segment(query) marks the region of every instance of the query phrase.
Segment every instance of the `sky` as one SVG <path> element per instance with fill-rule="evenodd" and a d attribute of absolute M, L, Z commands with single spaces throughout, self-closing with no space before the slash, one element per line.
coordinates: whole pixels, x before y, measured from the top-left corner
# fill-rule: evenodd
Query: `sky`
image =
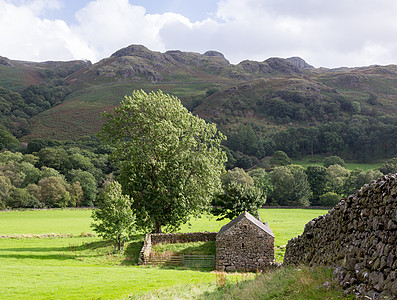
<path fill-rule="evenodd" d="M 154 51 L 178 50 L 203 53 L 209 50 L 220 51 L 231 63 L 236 64 L 246 59 L 259 61 L 263 61 L 271 57 L 288 57 L 299 56 L 315 67 L 357 67 L 361 66 L 397 64 L 397 1 L 391 0 L 176 0 L 0 0 L 0 56 L 15 60 L 37 61 L 87 59 L 94 63 L 131 44 L 141 44 Z"/>

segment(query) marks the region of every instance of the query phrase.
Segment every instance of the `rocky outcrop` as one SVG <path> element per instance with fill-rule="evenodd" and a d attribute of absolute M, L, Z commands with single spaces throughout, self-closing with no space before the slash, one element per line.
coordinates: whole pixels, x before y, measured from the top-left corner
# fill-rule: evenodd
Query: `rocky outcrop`
<path fill-rule="evenodd" d="M 239 63 L 239 65 L 247 72 L 253 74 L 264 75 L 269 75 L 272 69 L 269 66 L 268 64 L 261 62 L 253 61 L 249 60 L 245 60 Z"/>
<path fill-rule="evenodd" d="M 165 55 L 168 60 L 173 61 L 173 60 L 179 63 L 187 65 L 197 65 L 199 64 L 201 55 L 197 53 L 185 52 L 183 52 L 179 50 L 173 50 L 165 52 Z"/>
<path fill-rule="evenodd" d="M 289 241 L 286 248 L 284 264 L 306 264 L 311 266 L 322 265 L 335 267 L 334 278 L 342 286 L 356 291 L 373 299 L 397 299 L 397 174 L 389 174 L 371 182 L 346 199 L 342 199 L 340 203 L 327 214 L 311 221 L 305 227 L 303 234 Z"/>
<path fill-rule="evenodd" d="M 9 59 L 0 56 L 0 65 L 8 66 L 12 66 L 12 65 L 9 60 Z"/>
<path fill-rule="evenodd" d="M 204 53 L 203 56 L 208 57 L 218 58 L 217 59 L 217 61 L 222 64 L 225 65 L 229 65 L 230 63 L 224 56 L 222 53 L 215 51 L 211 50 Z"/>
<path fill-rule="evenodd" d="M 152 51 L 145 47 L 141 45 L 131 45 L 129 46 L 121 49 L 112 54 L 111 57 L 119 57 L 117 58 L 128 56 L 132 56 L 141 57 L 141 58 L 156 62 L 166 62 L 162 53 Z"/>
<path fill-rule="evenodd" d="M 313 69 L 314 67 L 306 62 L 306 61 L 299 57 L 292 57 L 285 59 L 288 61 L 297 67 L 297 68 L 302 69 Z"/>
<path fill-rule="evenodd" d="M 264 61 L 274 70 L 284 74 L 290 74 L 288 75 L 297 74 L 301 74 L 302 72 L 301 70 L 292 63 L 285 59 L 279 58 L 270 58 Z"/>

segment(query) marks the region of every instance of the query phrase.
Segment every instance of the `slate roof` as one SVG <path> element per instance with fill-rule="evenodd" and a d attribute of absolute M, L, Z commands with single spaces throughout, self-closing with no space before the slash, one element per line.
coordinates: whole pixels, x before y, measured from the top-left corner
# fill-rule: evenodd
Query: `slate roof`
<path fill-rule="evenodd" d="M 270 227 L 267 225 L 263 223 L 253 216 L 247 212 L 243 212 L 237 217 L 221 228 L 217 235 L 218 238 L 221 234 L 222 234 L 227 231 L 244 218 L 248 220 L 254 224 L 265 232 L 273 237 L 274 237 L 274 235 Z"/>

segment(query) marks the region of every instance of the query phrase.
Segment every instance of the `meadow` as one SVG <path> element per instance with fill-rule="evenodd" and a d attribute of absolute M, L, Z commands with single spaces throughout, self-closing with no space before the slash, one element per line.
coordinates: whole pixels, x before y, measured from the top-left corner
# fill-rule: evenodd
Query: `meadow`
<path fill-rule="evenodd" d="M 345 167 L 349 170 L 351 171 L 356 169 L 360 169 L 366 171 L 373 169 L 379 169 L 379 167 L 385 162 L 383 161 L 379 161 L 377 162 L 367 163 L 347 162 L 345 163 Z M 294 164 L 300 165 L 305 168 L 306 168 L 310 165 L 318 165 L 323 166 L 323 162 L 322 162 L 325 157 L 319 155 L 315 155 L 313 159 L 311 156 L 307 156 L 300 159 L 293 159 L 292 162 Z"/>
<path fill-rule="evenodd" d="M 143 243 L 143 235 L 137 235 L 126 247 L 124 253 L 115 253 L 113 246 L 90 234 L 91 210 L 45 210 L 43 211 L 20 211 L 0 212 L 0 235 L 14 236 L 14 238 L 0 238 L 0 263 L 2 267 L 2 275 L 0 281 L 2 288 L 1 299 L 116 299 L 141 296 L 141 295 L 171 288 L 185 286 L 193 287 L 197 285 L 201 286 L 200 293 L 216 289 L 217 274 L 213 272 L 193 269 L 137 266 L 137 258 Z M 299 209 L 262 209 L 260 212 L 262 220 L 268 222 L 276 237 L 276 250 L 277 260 L 282 261 L 284 247 L 289 239 L 300 234 L 308 221 L 327 212 L 323 210 Z M 218 231 L 228 220 L 218 222 L 213 218 L 203 217 L 181 227 L 181 232 L 206 231 Z M 231 282 L 242 279 L 242 275 L 228 275 Z M 34 235 L 55 234 L 65 237 L 41 237 Z"/>

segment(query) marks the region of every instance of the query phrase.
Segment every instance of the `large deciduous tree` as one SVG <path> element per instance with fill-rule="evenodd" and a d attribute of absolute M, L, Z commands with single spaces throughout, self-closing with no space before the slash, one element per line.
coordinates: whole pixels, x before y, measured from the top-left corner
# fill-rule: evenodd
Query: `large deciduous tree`
<path fill-rule="evenodd" d="M 221 186 L 220 175 L 224 170 L 224 164 L 226 157 L 220 146 L 225 137 L 217 130 L 215 125 L 209 124 L 188 112 L 176 97 L 164 94 L 160 91 L 148 93 L 141 91 L 134 91 L 132 96 L 126 97 L 119 107 L 115 108 L 114 113 L 104 113 L 106 120 L 100 135 L 103 140 L 115 148 L 113 157 L 119 164 L 120 171 L 119 180 L 123 188 L 123 192 L 134 199 L 132 207 L 137 219 L 137 225 L 146 231 L 161 232 L 163 226 L 170 230 L 175 230 L 193 215 L 199 215 L 208 208 L 213 195 L 219 192 Z"/>

